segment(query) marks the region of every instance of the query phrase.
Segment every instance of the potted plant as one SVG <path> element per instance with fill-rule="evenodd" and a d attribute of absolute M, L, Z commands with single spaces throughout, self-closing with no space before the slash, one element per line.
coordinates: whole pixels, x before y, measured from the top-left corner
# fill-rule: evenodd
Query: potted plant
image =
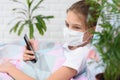
<path fill-rule="evenodd" d="M 119 16 L 120 12 L 120 5 L 119 0 L 112 0 L 112 3 L 107 2 L 107 0 L 101 0 L 102 4 L 101 5 L 104 9 L 101 13 L 100 17 L 102 22 L 98 25 L 102 28 L 102 31 L 101 32 L 97 31 L 95 32 L 95 36 L 96 34 L 98 38 L 96 40 L 95 38 L 96 42 L 95 44 L 94 44 L 101 57 L 102 60 L 105 68 L 105 71 L 104 72 L 97 75 L 95 76 L 98 77 L 100 78 L 95 80 L 120 80 L 120 69 L 119 64 L 120 66 L 120 60 L 119 62 L 120 58 L 120 25 L 118 25 L 120 22 L 120 14 Z M 114 20 L 111 20 L 111 18 L 114 18 Z"/>
<path fill-rule="evenodd" d="M 39 32 L 40 35 L 44 35 L 44 33 L 47 29 L 46 24 L 44 20 L 45 19 L 47 20 L 53 18 L 53 16 L 46 16 L 39 14 L 35 15 L 35 12 L 39 10 L 41 8 L 40 5 L 44 0 L 24 0 L 27 2 L 25 3 L 20 0 L 12 0 L 13 2 L 17 4 L 21 4 L 21 7 L 18 7 L 13 9 L 14 13 L 18 14 L 18 16 L 13 20 L 12 21 L 12 22 L 15 21 L 15 25 L 10 29 L 10 33 L 13 32 L 13 31 L 18 33 L 18 35 L 21 35 L 21 33 L 26 25 L 29 29 L 29 37 L 32 38 L 33 38 L 34 34 L 34 32 L 35 26 Z"/>

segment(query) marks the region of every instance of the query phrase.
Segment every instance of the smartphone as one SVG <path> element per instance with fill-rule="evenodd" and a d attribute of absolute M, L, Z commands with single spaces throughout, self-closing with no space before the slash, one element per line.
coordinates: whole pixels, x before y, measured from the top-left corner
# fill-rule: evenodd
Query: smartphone
<path fill-rule="evenodd" d="M 25 33 L 24 38 L 25 42 L 27 46 L 27 49 L 33 51 L 35 53 L 31 56 L 35 56 L 35 59 L 31 60 L 34 64 L 35 63 L 37 62 L 37 57 L 35 52 L 31 44 L 30 43 L 28 38 L 26 34 Z"/>

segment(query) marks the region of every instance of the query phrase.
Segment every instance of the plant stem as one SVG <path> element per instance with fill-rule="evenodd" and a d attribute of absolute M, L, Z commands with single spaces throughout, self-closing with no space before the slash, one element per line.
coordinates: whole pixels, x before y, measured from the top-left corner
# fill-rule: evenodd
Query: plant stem
<path fill-rule="evenodd" d="M 30 10 L 30 6 L 28 4 L 28 25 L 29 29 L 32 29 L 30 28 L 32 23 Z M 31 34 L 30 36 L 31 33 L 29 31 L 29 36 L 31 39 Z M 30 31 L 32 30 L 28 30 Z"/>

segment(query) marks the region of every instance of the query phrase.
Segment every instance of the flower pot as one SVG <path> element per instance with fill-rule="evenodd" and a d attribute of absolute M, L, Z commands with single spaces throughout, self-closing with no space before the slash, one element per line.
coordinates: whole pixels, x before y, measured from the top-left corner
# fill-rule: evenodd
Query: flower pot
<path fill-rule="evenodd" d="M 96 80 L 105 80 L 104 77 L 103 73 L 100 73 L 95 76 Z"/>

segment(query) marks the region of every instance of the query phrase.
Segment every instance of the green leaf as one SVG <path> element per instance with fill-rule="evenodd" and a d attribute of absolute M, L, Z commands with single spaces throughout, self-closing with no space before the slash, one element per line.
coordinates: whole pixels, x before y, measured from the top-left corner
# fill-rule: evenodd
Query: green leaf
<path fill-rule="evenodd" d="M 14 2 L 20 2 L 17 0 L 10 0 Z"/>
<path fill-rule="evenodd" d="M 44 32 L 41 27 L 41 24 L 37 23 L 35 24 L 38 30 L 41 35 L 44 35 Z"/>
<path fill-rule="evenodd" d="M 31 3 L 32 3 L 36 0 L 32 0 Z"/>
<path fill-rule="evenodd" d="M 16 0 L 10 0 L 16 3 L 21 4 L 26 7 L 26 5 L 22 2 L 19 0 L 20 1 Z"/>
<path fill-rule="evenodd" d="M 37 8 L 44 0 L 41 0 L 33 7 L 32 12 L 33 13 Z"/>
<path fill-rule="evenodd" d="M 48 20 L 52 18 L 54 18 L 54 16 L 41 16 L 42 19 L 47 19 Z"/>
<path fill-rule="evenodd" d="M 118 7 L 120 7 L 120 2 L 119 4 L 118 0 L 112 0 L 115 6 L 116 5 Z"/>
<path fill-rule="evenodd" d="M 27 4 L 30 10 L 32 4 L 34 0 L 30 1 L 31 0 L 27 0 Z"/>
<path fill-rule="evenodd" d="M 30 0 L 27 0 L 27 4 L 30 9 Z"/>
<path fill-rule="evenodd" d="M 26 9 L 18 8 L 14 8 L 11 10 L 16 11 L 21 11 L 27 13 L 27 10 Z"/>
<path fill-rule="evenodd" d="M 43 30 L 46 31 L 47 29 L 46 25 L 44 21 L 40 16 L 36 16 L 36 19 L 39 24 L 41 24 L 41 28 L 45 29 Z"/>
<path fill-rule="evenodd" d="M 34 31 L 33 24 L 31 22 L 29 25 L 29 36 L 31 40 L 34 36 L 33 33 L 34 35 Z"/>
<path fill-rule="evenodd" d="M 9 25 L 13 22 L 19 19 L 19 21 L 23 22 L 21 21 L 26 19 L 22 18 L 24 17 L 17 17 L 13 19 L 7 24 Z M 22 20 L 20 20 L 21 18 Z"/>
<path fill-rule="evenodd" d="M 16 12 L 16 13 L 21 14 L 27 18 L 27 14 L 24 12 L 18 11 L 20 12 Z"/>
<path fill-rule="evenodd" d="M 30 8 L 31 6 L 35 0 L 32 0 L 30 3 Z"/>
<path fill-rule="evenodd" d="M 27 23 L 25 23 L 21 25 L 19 29 L 18 34 L 20 37 L 22 30 L 23 32 L 23 29 L 26 24 Z"/>
<path fill-rule="evenodd" d="M 22 21 L 20 21 L 16 23 L 12 29 L 10 29 L 10 34 L 14 29 L 14 32 L 16 32 L 21 22 Z"/>
<path fill-rule="evenodd" d="M 14 27 L 12 27 L 9 32 L 11 33 L 14 29 Z"/>
<path fill-rule="evenodd" d="M 27 1 L 27 5 L 29 5 L 30 1 L 31 0 L 25 0 Z"/>

